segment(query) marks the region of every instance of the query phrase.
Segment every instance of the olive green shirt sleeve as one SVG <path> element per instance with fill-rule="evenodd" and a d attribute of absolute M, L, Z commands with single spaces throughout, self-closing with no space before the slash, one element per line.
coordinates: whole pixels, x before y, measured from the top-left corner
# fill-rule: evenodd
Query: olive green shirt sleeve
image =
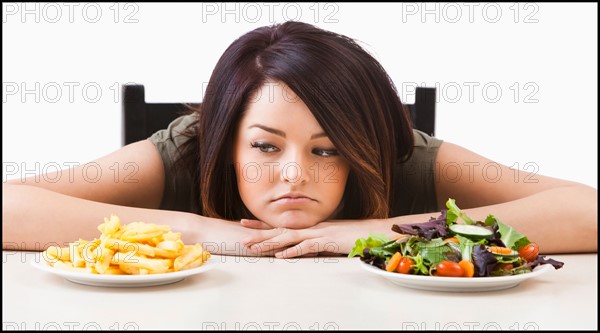
<path fill-rule="evenodd" d="M 443 141 L 417 130 L 413 130 L 414 136 L 414 149 L 413 154 L 410 159 L 402 163 L 398 162 L 396 166 L 395 181 L 395 193 L 391 207 L 391 216 L 395 216 L 435 212 L 439 212 L 439 208 L 437 204 L 435 184 L 436 164 L 436 159 L 439 148 Z"/>
<path fill-rule="evenodd" d="M 167 128 L 156 132 L 148 139 L 155 145 L 159 153 L 163 163 L 165 180 L 164 183 L 164 190 L 160 208 L 164 210 L 173 210 L 190 212 L 192 205 L 192 177 L 185 169 L 175 174 L 173 165 L 178 156 L 179 148 L 188 138 L 179 134 L 183 131 L 195 120 L 196 115 L 192 114 L 179 117 L 172 121 Z"/>

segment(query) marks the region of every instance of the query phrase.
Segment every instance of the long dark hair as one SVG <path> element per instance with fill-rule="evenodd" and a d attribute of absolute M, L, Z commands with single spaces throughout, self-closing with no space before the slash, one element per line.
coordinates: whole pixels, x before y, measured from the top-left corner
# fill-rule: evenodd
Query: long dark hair
<path fill-rule="evenodd" d="M 305 103 L 332 142 L 349 163 L 350 171 L 343 199 L 343 208 L 337 218 L 357 219 L 389 217 L 391 200 L 394 194 L 394 169 L 397 162 L 410 158 L 413 147 L 412 125 L 408 111 L 401 102 L 393 82 L 379 63 L 352 39 L 305 23 L 292 21 L 254 29 L 234 41 L 221 56 L 212 74 L 201 106 L 194 111 L 199 119 L 188 128 L 187 135 L 193 138 L 183 146 L 178 164 L 182 165 L 193 175 L 194 185 L 195 211 L 205 216 L 233 220 L 254 217 L 244 204 L 239 194 L 232 161 L 233 139 L 237 126 L 253 92 L 269 80 L 283 82 Z"/>

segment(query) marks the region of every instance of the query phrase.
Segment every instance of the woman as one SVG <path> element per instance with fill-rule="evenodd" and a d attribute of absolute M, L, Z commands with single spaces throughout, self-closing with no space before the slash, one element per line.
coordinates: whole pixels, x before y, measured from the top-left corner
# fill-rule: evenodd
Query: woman
<path fill-rule="evenodd" d="M 136 172 L 132 180 L 115 182 L 111 176 L 94 183 L 86 182 L 80 167 L 73 170 L 73 177 L 62 177 L 55 183 L 28 178 L 24 185 L 14 180 L 5 185 L 3 247 L 18 245 L 20 249 L 42 249 L 53 243 L 95 238 L 99 221 L 114 212 L 126 223 L 136 221 L 169 225 L 182 232 L 186 243 L 200 242 L 211 252 L 224 254 L 269 255 L 285 258 L 324 252 L 346 254 L 353 247 L 355 239 L 373 233 L 395 234 L 390 230 L 393 224 L 422 222 L 438 214 L 450 196 L 473 218 L 481 220 L 490 212 L 537 242 L 544 253 L 597 251 L 597 190 L 577 183 L 536 175 L 536 183 L 514 182 L 514 170 L 498 165 L 498 176 L 491 183 L 480 170 L 493 162 L 465 149 L 415 131 L 390 79 L 379 63 L 349 38 L 298 21 L 254 30 L 234 41 L 219 60 L 212 74 L 201 109 L 177 119 L 166 129 L 145 140 L 127 146 L 95 161 L 105 171 L 135 165 Z M 449 165 L 453 165 L 460 176 L 439 171 Z"/>

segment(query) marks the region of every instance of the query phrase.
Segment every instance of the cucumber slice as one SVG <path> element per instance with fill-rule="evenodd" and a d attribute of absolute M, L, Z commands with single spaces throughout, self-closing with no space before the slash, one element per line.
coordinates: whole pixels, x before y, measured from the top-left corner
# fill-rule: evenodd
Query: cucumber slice
<path fill-rule="evenodd" d="M 493 234 L 493 232 L 487 228 L 475 225 L 454 224 L 449 227 L 449 229 L 456 234 L 473 239 L 481 239 L 491 237 Z"/>

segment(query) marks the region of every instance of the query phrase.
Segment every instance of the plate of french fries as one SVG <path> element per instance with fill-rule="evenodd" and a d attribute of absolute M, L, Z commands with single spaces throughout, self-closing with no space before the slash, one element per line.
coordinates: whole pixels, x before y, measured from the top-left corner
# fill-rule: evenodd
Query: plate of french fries
<path fill-rule="evenodd" d="M 199 274 L 209 270 L 215 266 L 215 262 L 208 251 L 204 250 L 200 244 L 188 245 L 182 243 L 180 232 L 172 232 L 170 226 L 136 222 L 122 225 L 120 219 L 113 214 L 110 218 L 105 218 L 103 223 L 97 226 L 101 233 L 101 237 L 90 241 L 81 239 L 70 243 L 67 247 L 49 246 L 42 254 L 43 260 L 38 260 L 32 263 L 34 267 L 60 276 L 74 283 L 96 286 L 121 287 L 142 287 L 168 284 L 178 282 L 189 276 Z"/>

